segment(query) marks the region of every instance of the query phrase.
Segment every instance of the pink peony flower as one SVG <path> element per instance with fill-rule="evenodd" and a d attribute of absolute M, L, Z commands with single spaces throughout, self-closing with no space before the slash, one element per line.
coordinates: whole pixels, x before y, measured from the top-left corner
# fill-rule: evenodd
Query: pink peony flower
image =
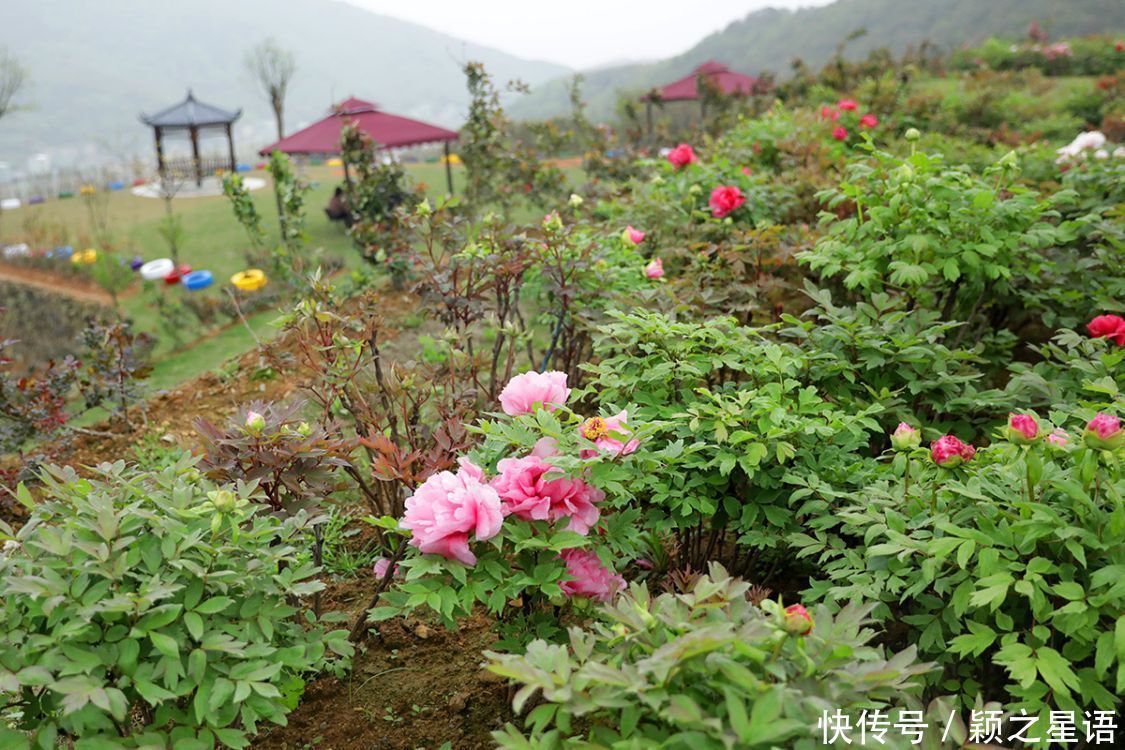
<path fill-rule="evenodd" d="M 746 166 L 744 166 L 741 170 L 744 175 L 747 176 L 751 176 L 753 173 L 751 168 Z"/>
<path fill-rule="evenodd" d="M 691 146 L 685 143 L 681 143 L 669 152 L 667 156 L 668 161 L 678 169 L 682 169 L 698 160 Z"/>
<path fill-rule="evenodd" d="M 390 565 L 390 560 L 381 556 L 374 562 L 373 571 L 375 577 L 380 580 L 385 576 Z M 393 577 L 398 577 L 400 574 L 400 569 L 398 563 L 394 567 Z"/>
<path fill-rule="evenodd" d="M 1103 413 L 1099 413 L 1088 422 L 1083 435 L 1086 446 L 1098 450 L 1115 450 L 1125 444 L 1125 433 L 1122 429 L 1120 419 L 1116 416 Z"/>
<path fill-rule="evenodd" d="M 616 456 L 627 455 L 636 451 L 640 443 L 638 439 L 628 439 L 632 433 L 626 425 L 628 416 L 626 410 L 622 410 L 617 414 L 608 418 L 594 417 L 587 420 L 581 425 L 579 429 L 582 436 L 596 445 L 598 450 L 609 453 Z M 596 450 L 586 449 L 580 452 L 581 458 L 591 458 L 597 454 Z M 625 442 L 618 438 L 625 438 Z"/>
<path fill-rule="evenodd" d="M 497 467 L 498 475 L 490 482 L 502 501 L 504 515 L 515 515 L 526 520 L 546 520 L 571 519 L 566 529 L 585 535 L 598 520 L 600 513 L 594 504 L 604 499 L 604 493 L 581 480 L 558 476 L 548 480 L 544 477 L 558 470 L 538 456 L 531 455 L 522 458 L 507 458 L 499 461 Z"/>
<path fill-rule="evenodd" d="M 921 443 L 921 435 L 919 430 L 904 422 L 900 422 L 896 429 L 891 436 L 891 443 L 894 450 L 905 451 L 919 447 Z"/>
<path fill-rule="evenodd" d="M 858 123 L 861 128 L 875 128 L 878 124 L 878 118 L 873 114 L 868 113 L 862 116 Z"/>
<path fill-rule="evenodd" d="M 401 526 L 413 532 L 410 544 L 426 554 L 437 554 L 450 559 L 456 559 L 467 565 L 475 565 L 476 559 L 467 542 L 471 532 L 478 541 L 488 540 L 499 532 L 503 517 L 501 501 L 496 491 L 483 482 L 483 471 L 465 458 L 461 458 L 458 473 L 444 471 L 431 475 L 407 500 Z"/>
<path fill-rule="evenodd" d="M 547 458 L 558 454 L 556 439 L 551 437 L 543 437 L 536 441 L 530 455 L 542 458 Z"/>
<path fill-rule="evenodd" d="M 838 141 L 842 141 L 846 140 L 848 136 L 848 132 L 846 128 L 842 126 L 836 126 L 832 132 L 832 137 Z"/>
<path fill-rule="evenodd" d="M 847 111 L 853 111 L 857 109 L 858 105 L 854 100 L 848 99 L 842 99 L 838 102 L 837 106 L 840 110 Z"/>
<path fill-rule="evenodd" d="M 1095 338 L 1106 337 L 1118 345 L 1125 346 L 1125 319 L 1118 315 L 1108 314 L 1095 317 L 1088 323 L 1087 328 L 1091 336 Z"/>
<path fill-rule="evenodd" d="M 563 551 L 560 556 L 566 564 L 567 574 L 573 579 L 560 582 L 560 587 L 567 596 L 584 596 L 604 602 L 610 601 L 617 592 L 625 587 L 625 579 L 604 566 L 595 552 L 586 549 L 572 548 Z"/>
<path fill-rule="evenodd" d="M 839 111 L 827 105 L 821 107 L 820 114 L 821 119 L 836 121 L 839 119 L 840 115 Z"/>
<path fill-rule="evenodd" d="M 1065 430 L 1058 428 L 1051 433 L 1046 437 L 1046 441 L 1051 445 L 1058 448 L 1065 448 L 1069 443 L 1069 435 Z"/>
<path fill-rule="evenodd" d="M 570 390 L 566 385 L 567 377 L 565 373 L 554 371 L 542 373 L 530 371 L 513 377 L 500 393 L 499 399 L 503 412 L 512 416 L 522 414 L 532 413 L 539 404 L 551 411 L 557 406 L 565 404 L 569 396 Z"/>
<path fill-rule="evenodd" d="M 722 218 L 730 214 L 745 202 L 745 197 L 737 186 L 718 186 L 712 192 L 709 201 L 713 216 L 717 218 Z"/>
<path fill-rule="evenodd" d="M 634 245 L 639 245 L 644 240 L 646 233 L 636 229 L 630 225 L 624 230 L 623 235 L 624 240 Z"/>
<path fill-rule="evenodd" d="M 1011 442 L 1018 444 L 1029 444 L 1038 438 L 1039 426 L 1034 416 L 1026 414 L 1011 414 L 1005 431 L 1007 439 Z"/>
<path fill-rule="evenodd" d="M 645 274 L 648 279 L 660 279 L 664 274 L 662 259 L 658 258 L 654 258 L 645 268 Z"/>
<path fill-rule="evenodd" d="M 784 629 L 790 634 L 796 636 L 803 636 L 809 634 L 813 629 L 814 623 L 806 608 L 803 605 L 795 604 L 788 607 L 784 610 Z"/>
<path fill-rule="evenodd" d="M 975 448 L 964 443 L 954 436 L 946 435 L 931 443 L 931 456 L 935 464 L 947 468 L 952 468 L 971 460 L 975 454 Z"/>

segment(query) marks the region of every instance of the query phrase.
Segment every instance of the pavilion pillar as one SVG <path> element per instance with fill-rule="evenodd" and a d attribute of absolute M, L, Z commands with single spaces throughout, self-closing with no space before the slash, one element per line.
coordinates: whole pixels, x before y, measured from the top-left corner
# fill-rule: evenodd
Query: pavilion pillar
<path fill-rule="evenodd" d="M 445 141 L 444 144 L 445 168 L 447 180 L 448 191 L 450 195 L 454 194 L 453 178 L 451 165 L 449 141 Z"/>
<path fill-rule="evenodd" d="M 201 186 L 202 182 L 202 167 L 200 159 L 198 129 L 194 126 L 190 126 L 190 135 L 192 147 L 193 160 L 193 164 L 196 177 L 197 186 Z"/>
<path fill-rule="evenodd" d="M 165 164 L 162 141 L 162 128 L 159 126 L 154 127 L 155 145 L 157 158 L 158 174 L 161 180 L 163 180 L 165 171 Z"/>
<path fill-rule="evenodd" d="M 236 172 L 237 165 L 233 140 L 232 126 L 229 122 L 225 124 L 226 135 L 228 140 L 229 160 L 229 169 L 232 174 Z"/>

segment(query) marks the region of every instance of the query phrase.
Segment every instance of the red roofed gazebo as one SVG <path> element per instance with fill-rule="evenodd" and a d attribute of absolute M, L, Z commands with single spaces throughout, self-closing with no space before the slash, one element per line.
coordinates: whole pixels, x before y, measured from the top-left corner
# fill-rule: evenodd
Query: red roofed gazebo
<path fill-rule="evenodd" d="M 767 80 L 733 71 L 727 66 L 714 60 L 710 60 L 698 66 L 687 76 L 649 92 L 641 99 L 647 103 L 648 130 L 652 133 L 652 105 L 668 102 L 701 100 L 702 107 L 702 98 L 699 85 L 701 81 L 724 95 L 733 96 L 751 96 L 766 93 L 770 87 Z"/>
<path fill-rule="evenodd" d="M 457 132 L 419 121 L 381 111 L 374 103 L 352 97 L 332 107 L 328 116 L 260 150 L 263 157 L 277 150 L 289 154 L 314 155 L 340 154 L 341 129 L 350 122 L 382 148 L 400 148 L 440 142 L 444 143 L 449 191 L 453 190 L 451 172 L 449 166 L 449 142 L 458 140 Z"/>
<path fill-rule="evenodd" d="M 748 96 L 763 93 L 761 79 L 733 71 L 729 67 L 715 61 L 708 61 L 696 67 L 689 75 L 652 92 L 646 95 L 645 99 L 666 102 L 700 99 L 698 88 L 699 79 L 703 78 L 723 94 Z"/>

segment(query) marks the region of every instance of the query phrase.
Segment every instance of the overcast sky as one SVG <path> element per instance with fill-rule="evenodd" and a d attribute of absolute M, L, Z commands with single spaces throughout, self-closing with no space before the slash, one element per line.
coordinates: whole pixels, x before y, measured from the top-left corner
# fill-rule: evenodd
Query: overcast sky
<path fill-rule="evenodd" d="M 762 7 L 798 7 L 826 4 L 832 0 L 557 0 L 541 0 L 346 0 L 351 3 L 379 13 L 414 22 L 457 37 L 496 48 L 526 58 L 546 60 L 582 69 L 625 60 L 646 60 L 663 58 L 684 52 L 708 34 Z"/>

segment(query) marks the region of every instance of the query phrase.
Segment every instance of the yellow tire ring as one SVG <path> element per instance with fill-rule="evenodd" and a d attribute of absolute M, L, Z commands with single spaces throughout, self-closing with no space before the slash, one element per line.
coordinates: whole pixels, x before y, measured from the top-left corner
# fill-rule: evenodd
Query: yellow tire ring
<path fill-rule="evenodd" d="M 82 251 L 74 253 L 71 257 L 71 262 L 76 265 L 85 264 L 91 264 L 97 261 L 97 249 L 89 248 Z"/>
<path fill-rule="evenodd" d="M 255 291 L 265 286 L 267 282 L 264 272 L 259 269 L 250 269 L 234 274 L 230 279 L 230 283 L 240 290 L 245 291 Z"/>

